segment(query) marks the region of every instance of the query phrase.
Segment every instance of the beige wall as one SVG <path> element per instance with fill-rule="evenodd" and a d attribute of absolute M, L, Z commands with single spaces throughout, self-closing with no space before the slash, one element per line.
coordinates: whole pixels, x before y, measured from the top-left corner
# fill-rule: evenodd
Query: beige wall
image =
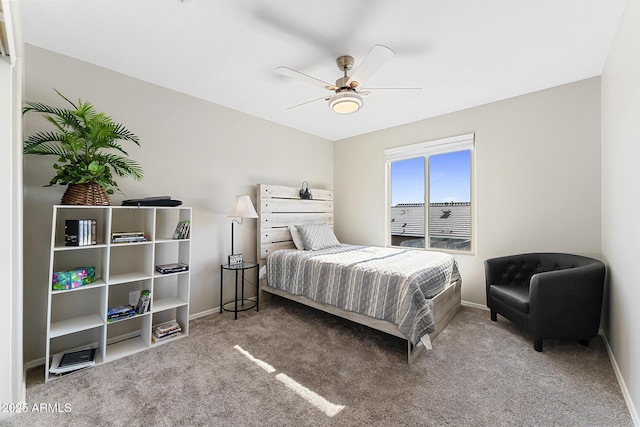
<path fill-rule="evenodd" d="M 635 424 L 640 425 L 638 410 L 640 403 L 640 311 L 637 304 L 640 299 L 640 282 L 636 268 L 639 253 L 640 231 L 638 214 L 640 206 L 637 187 L 640 182 L 640 169 L 637 164 L 640 156 L 640 43 L 640 2 L 636 0 L 629 0 L 602 77 L 602 251 L 609 268 L 608 299 L 605 303 L 605 321 L 603 326 L 614 357 L 614 365 L 617 369 Z"/>
<path fill-rule="evenodd" d="M 255 188 L 258 183 L 300 185 L 304 179 L 317 188 L 333 188 L 333 143 L 263 120 L 32 46 L 26 46 L 26 99 L 61 105 L 53 87 L 72 99 L 81 98 L 92 102 L 98 110 L 106 112 L 141 137 L 141 147 L 129 146 L 129 153 L 144 166 L 145 177 L 142 183 L 127 179 L 116 179 L 125 194 L 112 197 L 115 205 L 124 199 L 158 195 L 169 195 L 193 208 L 191 314 L 205 312 L 219 306 L 219 267 L 230 251 L 230 222 L 226 217 L 236 194 L 250 194 L 255 204 Z M 49 241 L 52 205 L 58 204 L 65 188 L 57 187 L 43 188 L 53 175 L 52 158 L 25 156 L 25 223 L 29 225 L 25 233 L 25 302 L 25 360 L 29 361 L 44 356 Z M 235 251 L 243 253 L 248 260 L 255 259 L 256 220 L 245 220 L 244 224 L 235 228 Z M 29 135 L 41 126 L 43 120 L 27 115 L 24 134 Z M 231 298 L 231 281 L 225 288 Z"/>
<path fill-rule="evenodd" d="M 338 236 L 346 243 L 385 245 L 385 169 L 383 149 L 392 147 L 474 132 L 476 147 L 475 151 L 476 251 L 475 256 L 455 256 L 460 264 L 463 280 L 462 296 L 465 301 L 485 305 L 485 295 L 483 262 L 486 258 L 513 253 L 535 251 L 552 251 L 576 253 L 600 257 L 600 78 L 586 80 L 442 116 L 337 142 L 334 149 L 336 228 Z"/>

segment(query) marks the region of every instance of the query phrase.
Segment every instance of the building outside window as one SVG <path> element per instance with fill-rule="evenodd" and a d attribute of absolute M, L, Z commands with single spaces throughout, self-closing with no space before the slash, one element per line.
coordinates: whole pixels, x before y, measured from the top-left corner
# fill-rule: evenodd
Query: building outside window
<path fill-rule="evenodd" d="M 473 228 L 472 179 L 474 134 L 464 135 L 384 150 L 388 172 L 389 216 L 389 243 L 393 246 L 400 246 L 469 252 L 473 250 Z"/>

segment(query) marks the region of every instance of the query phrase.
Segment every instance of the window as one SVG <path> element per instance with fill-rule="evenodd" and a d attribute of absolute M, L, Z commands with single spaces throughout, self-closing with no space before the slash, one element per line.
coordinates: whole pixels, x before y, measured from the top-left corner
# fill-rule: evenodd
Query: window
<path fill-rule="evenodd" d="M 384 150 L 388 171 L 388 191 L 390 202 L 389 243 L 394 246 L 426 248 L 471 252 L 473 247 L 472 234 L 473 215 L 472 194 L 472 174 L 474 134 L 464 135 Z"/>

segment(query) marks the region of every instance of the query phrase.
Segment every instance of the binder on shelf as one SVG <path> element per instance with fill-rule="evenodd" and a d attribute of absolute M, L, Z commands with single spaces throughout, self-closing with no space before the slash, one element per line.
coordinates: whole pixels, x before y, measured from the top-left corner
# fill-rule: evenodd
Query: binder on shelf
<path fill-rule="evenodd" d="M 97 221 L 94 219 L 71 219 L 69 220 L 65 220 L 65 246 L 84 246 L 97 244 Z"/>

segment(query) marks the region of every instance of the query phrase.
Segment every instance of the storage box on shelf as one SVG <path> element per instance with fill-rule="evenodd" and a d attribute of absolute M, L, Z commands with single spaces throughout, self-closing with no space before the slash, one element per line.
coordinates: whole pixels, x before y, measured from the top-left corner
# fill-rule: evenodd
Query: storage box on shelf
<path fill-rule="evenodd" d="M 148 347 L 188 336 L 190 279 L 190 270 L 165 275 L 155 272 L 155 265 L 180 262 L 190 266 L 190 233 L 184 233 L 174 240 L 173 236 L 179 221 L 191 223 L 191 208 L 186 207 L 54 206 L 53 210 L 49 278 L 45 380 L 58 377 L 49 373 L 52 355 L 91 347 L 96 348 L 95 363 L 100 364 L 144 350 Z M 79 246 L 65 246 L 65 221 L 76 219 L 95 219 L 94 244 Z M 60 291 L 53 288 L 54 272 L 75 270 L 79 267 L 94 267 L 96 281 Z M 149 290 L 151 299 L 147 311 L 126 317 L 108 319 L 108 309 L 129 304 L 136 306 L 133 300 L 144 290 Z M 169 339 L 156 341 L 152 337 L 153 327 L 175 320 L 180 325 L 181 333 Z M 142 232 L 144 239 L 114 243 L 113 233 Z"/>

